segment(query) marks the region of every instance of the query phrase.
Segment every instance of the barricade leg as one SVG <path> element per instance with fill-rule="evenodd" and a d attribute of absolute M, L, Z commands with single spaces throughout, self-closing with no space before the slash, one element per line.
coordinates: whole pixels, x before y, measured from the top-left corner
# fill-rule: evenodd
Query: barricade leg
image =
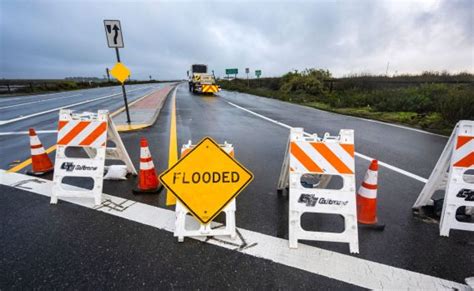
<path fill-rule="evenodd" d="M 289 229 L 289 247 L 295 249 L 298 247 L 298 241 L 296 231 L 297 228 L 300 224 L 300 216 L 299 212 L 290 210 Z"/>

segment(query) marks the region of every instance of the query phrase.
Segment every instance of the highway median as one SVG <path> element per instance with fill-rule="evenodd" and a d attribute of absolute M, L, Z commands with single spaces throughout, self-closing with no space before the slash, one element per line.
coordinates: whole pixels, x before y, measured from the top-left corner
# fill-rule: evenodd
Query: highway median
<path fill-rule="evenodd" d="M 166 86 L 157 91 L 151 93 L 140 98 L 129 104 L 131 123 L 127 123 L 125 107 L 122 108 L 111 114 L 112 117 L 117 126 L 118 131 L 123 132 L 128 131 L 139 130 L 153 125 L 157 119 L 162 108 L 169 94 L 176 88 L 177 84 L 171 84 L 173 85 Z"/>

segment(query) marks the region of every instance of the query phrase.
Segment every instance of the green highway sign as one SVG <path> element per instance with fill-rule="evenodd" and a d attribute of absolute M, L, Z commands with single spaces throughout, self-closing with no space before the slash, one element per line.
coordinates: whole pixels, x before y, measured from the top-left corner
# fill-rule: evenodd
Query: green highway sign
<path fill-rule="evenodd" d="M 226 75 L 237 75 L 238 73 L 238 69 L 236 68 L 232 68 L 230 69 L 226 69 L 225 72 L 226 70 Z"/>
<path fill-rule="evenodd" d="M 255 74 L 257 77 L 258 78 L 261 76 L 262 72 L 261 70 L 255 70 Z"/>

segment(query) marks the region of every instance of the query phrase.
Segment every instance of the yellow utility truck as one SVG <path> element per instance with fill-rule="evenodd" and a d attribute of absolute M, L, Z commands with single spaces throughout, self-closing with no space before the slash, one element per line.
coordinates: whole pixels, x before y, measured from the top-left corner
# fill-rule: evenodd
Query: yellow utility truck
<path fill-rule="evenodd" d="M 209 94 L 213 94 L 219 92 L 219 87 L 216 82 L 214 74 L 209 74 L 207 70 L 207 65 L 201 64 L 193 64 L 190 71 L 188 71 L 189 87 L 190 92 L 196 93 Z"/>

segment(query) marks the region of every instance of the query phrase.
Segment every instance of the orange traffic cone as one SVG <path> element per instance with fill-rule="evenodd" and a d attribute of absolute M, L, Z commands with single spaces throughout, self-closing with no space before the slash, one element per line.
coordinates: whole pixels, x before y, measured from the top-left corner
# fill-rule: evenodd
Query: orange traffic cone
<path fill-rule="evenodd" d="M 378 184 L 377 186 L 378 174 L 378 160 L 372 160 L 371 164 L 357 193 L 357 199 L 358 221 L 360 226 L 368 226 L 373 229 L 382 230 L 384 229 L 385 225 L 378 223 L 377 216 L 377 192 Z"/>
<path fill-rule="evenodd" d="M 42 175 L 51 171 L 55 168 L 54 167 L 38 137 L 34 129 L 30 127 L 29 132 L 30 145 L 32 164 L 32 171 L 28 171 L 27 173 L 33 175 Z"/>
<path fill-rule="evenodd" d="M 145 138 L 141 138 L 140 143 L 140 168 L 137 188 L 133 189 L 134 194 L 145 193 L 154 193 L 158 192 L 162 189 L 162 185 L 160 184 L 158 179 L 156 173 L 152 158 L 148 147 L 148 143 Z"/>

